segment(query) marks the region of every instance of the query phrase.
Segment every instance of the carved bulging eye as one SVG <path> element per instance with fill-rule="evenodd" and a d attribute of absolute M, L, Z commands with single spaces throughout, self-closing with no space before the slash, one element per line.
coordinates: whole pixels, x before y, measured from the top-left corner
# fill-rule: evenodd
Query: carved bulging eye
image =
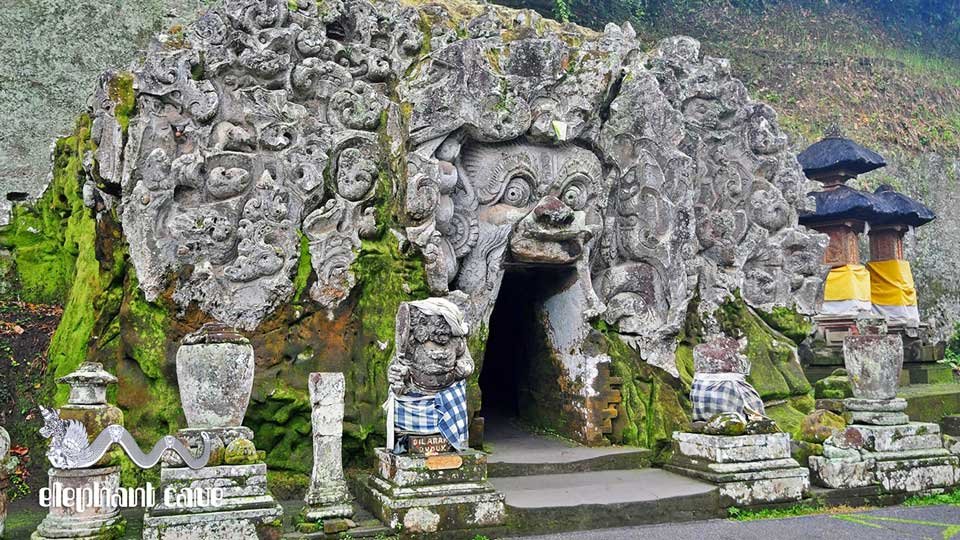
<path fill-rule="evenodd" d="M 523 177 L 516 176 L 509 181 L 505 189 L 501 201 L 507 204 L 518 207 L 523 207 L 528 205 L 531 198 L 531 190 L 529 182 Z"/>
<path fill-rule="evenodd" d="M 572 184 L 564 190 L 561 197 L 563 202 L 572 209 L 577 210 L 581 209 L 584 205 L 586 201 L 586 190 L 580 184 Z"/>

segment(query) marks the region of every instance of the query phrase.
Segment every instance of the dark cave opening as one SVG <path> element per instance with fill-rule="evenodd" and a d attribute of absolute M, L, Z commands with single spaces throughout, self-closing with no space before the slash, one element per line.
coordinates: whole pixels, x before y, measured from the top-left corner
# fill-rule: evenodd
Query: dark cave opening
<path fill-rule="evenodd" d="M 487 424 L 519 419 L 525 424 L 552 428 L 562 406 L 563 395 L 558 383 L 559 369 L 547 335 L 547 322 L 544 304 L 554 295 L 569 284 L 574 275 L 571 268 L 534 267 L 511 267 L 505 273 L 490 322 L 488 340 L 480 373 L 481 413 Z"/>

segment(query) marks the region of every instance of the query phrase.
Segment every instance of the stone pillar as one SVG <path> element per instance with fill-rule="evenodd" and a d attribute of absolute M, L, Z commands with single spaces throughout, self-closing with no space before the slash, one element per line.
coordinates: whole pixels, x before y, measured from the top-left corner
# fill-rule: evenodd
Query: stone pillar
<path fill-rule="evenodd" d="M 905 413 L 907 401 L 896 396 L 903 359 L 903 347 L 900 335 L 888 335 L 883 319 L 858 320 L 858 335 L 847 336 L 844 341 L 845 366 L 850 376 L 854 397 L 843 400 L 853 424 L 823 441 L 823 456 L 810 457 L 811 478 L 816 484 L 831 488 L 850 488 L 878 485 L 886 492 L 905 492 L 912 493 L 952 486 L 960 481 L 960 460 L 943 447 L 939 424 L 911 422 Z"/>
<path fill-rule="evenodd" d="M 338 532 L 350 526 L 346 519 L 353 515 L 352 499 L 347 489 L 342 466 L 342 438 L 344 409 L 345 381 L 342 373 L 310 373 L 308 381 L 309 392 L 312 408 L 312 422 L 314 458 L 310 487 L 305 497 L 304 519 L 308 522 L 323 522 L 325 531 L 329 533 Z"/>
<path fill-rule="evenodd" d="M 267 490 L 266 467 L 253 443 L 254 432 L 241 424 L 249 403 L 254 373 L 254 352 L 249 340 L 234 329 L 218 323 L 207 323 L 196 332 L 185 337 L 177 353 L 177 373 L 182 405 L 189 426 L 176 434 L 189 448 L 199 449 L 203 434 L 208 435 L 214 448 L 207 466 L 197 470 L 188 468 L 174 455 L 165 455 L 160 474 L 160 492 L 190 490 L 208 491 L 214 486 L 223 489 L 221 507 L 200 504 L 191 506 L 167 506 L 160 496 L 158 505 L 148 510 L 144 518 L 143 540 L 219 540 L 227 538 L 242 540 L 279 536 L 282 508 Z"/>
<path fill-rule="evenodd" d="M 58 379 L 57 382 L 70 385 L 69 402 L 58 410 L 62 420 L 75 420 L 83 424 L 91 441 L 99 435 L 108 425 L 123 425 L 123 415 L 119 408 L 106 402 L 107 385 L 117 383 L 116 377 L 103 370 L 100 363 L 84 362 L 76 371 Z M 32 536 L 32 540 L 63 539 L 110 539 L 119 537 L 124 528 L 124 521 L 117 507 L 113 506 L 109 497 L 104 497 L 100 506 L 93 506 L 80 511 L 73 507 L 62 507 L 52 503 L 46 516 Z M 97 490 L 112 494 L 120 485 L 119 467 L 111 465 L 112 456 L 108 452 L 94 467 L 82 469 L 62 469 L 52 468 L 48 470 L 48 485 L 52 494 L 64 488 Z"/>

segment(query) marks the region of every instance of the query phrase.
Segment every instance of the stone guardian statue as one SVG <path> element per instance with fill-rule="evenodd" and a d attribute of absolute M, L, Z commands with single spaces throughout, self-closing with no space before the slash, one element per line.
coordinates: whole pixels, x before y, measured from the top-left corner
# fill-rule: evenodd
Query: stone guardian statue
<path fill-rule="evenodd" d="M 387 402 L 387 448 L 399 453 L 406 451 L 408 442 L 424 441 L 422 436 L 441 435 L 450 446 L 459 451 L 467 448 L 469 418 L 466 403 L 466 378 L 474 371 L 474 363 L 467 347 L 468 326 L 459 307 L 447 299 L 435 297 L 401 304 L 396 319 L 396 351 L 388 370 L 390 393 Z M 437 453 L 447 449 L 436 447 Z"/>

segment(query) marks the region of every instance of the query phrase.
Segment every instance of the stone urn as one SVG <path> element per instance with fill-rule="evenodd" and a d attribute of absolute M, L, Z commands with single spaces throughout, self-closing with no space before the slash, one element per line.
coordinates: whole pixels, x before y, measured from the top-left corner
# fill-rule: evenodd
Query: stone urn
<path fill-rule="evenodd" d="M 862 399 L 887 400 L 895 398 L 898 390 L 900 374 L 904 359 L 902 336 L 887 334 L 886 323 L 881 319 L 862 319 L 857 322 L 857 333 L 844 338 L 843 349 L 845 368 L 848 372 L 854 397 Z"/>
<path fill-rule="evenodd" d="M 219 323 L 207 323 L 195 332 L 184 337 L 176 355 L 176 369 L 182 407 L 189 428 L 208 429 L 236 427 L 241 425 L 251 396 L 254 374 L 254 351 L 248 339 L 232 328 Z"/>

